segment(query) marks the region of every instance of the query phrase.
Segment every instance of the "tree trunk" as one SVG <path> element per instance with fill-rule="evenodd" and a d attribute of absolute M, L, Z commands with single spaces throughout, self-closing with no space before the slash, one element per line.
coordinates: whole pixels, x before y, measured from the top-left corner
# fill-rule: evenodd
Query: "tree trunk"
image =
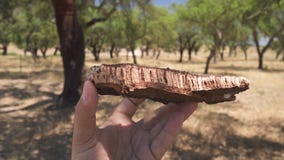
<path fill-rule="evenodd" d="M 144 56 L 144 48 L 142 47 L 140 47 L 141 54 L 141 58 L 145 57 Z"/>
<path fill-rule="evenodd" d="M 238 56 L 237 55 L 237 47 L 235 46 L 233 47 L 234 57 Z"/>
<path fill-rule="evenodd" d="M 231 46 L 229 46 L 229 55 L 227 56 L 231 57 L 233 53 L 233 47 Z"/>
<path fill-rule="evenodd" d="M 46 56 L 47 48 L 43 48 L 41 49 L 40 49 L 42 53 L 44 59 L 46 59 Z"/>
<path fill-rule="evenodd" d="M 220 55 L 221 61 L 224 61 L 224 52 L 222 51 L 221 50 Z"/>
<path fill-rule="evenodd" d="M 258 69 L 261 69 L 262 71 L 263 67 L 263 55 L 265 54 L 261 53 L 257 55 L 259 55 L 259 62 Z"/>
<path fill-rule="evenodd" d="M 224 54 L 225 50 L 225 46 L 224 43 L 221 47 L 220 45 L 220 52 L 219 50 L 221 61 L 224 61 Z"/>
<path fill-rule="evenodd" d="M 150 47 L 148 46 L 146 46 L 146 56 L 149 56 L 149 51 Z"/>
<path fill-rule="evenodd" d="M 136 64 L 137 64 L 135 53 L 135 49 L 133 48 L 131 48 L 131 51 L 133 59 L 133 63 Z"/>
<path fill-rule="evenodd" d="M 55 49 L 53 53 L 54 56 L 56 56 L 58 51 L 59 51 L 59 48 L 57 47 L 55 47 Z"/>
<path fill-rule="evenodd" d="M 244 54 L 245 56 L 245 60 L 247 60 L 247 49 L 243 49 Z"/>
<path fill-rule="evenodd" d="M 28 50 L 28 49 L 24 49 L 24 54 L 26 57 Z"/>
<path fill-rule="evenodd" d="M 199 50 L 201 46 L 199 45 L 195 45 L 194 49 L 195 55 L 197 55 Z"/>
<path fill-rule="evenodd" d="M 156 59 L 158 59 L 159 58 L 161 53 L 161 49 L 159 48 L 157 52 Z"/>
<path fill-rule="evenodd" d="M 118 56 L 119 58 L 119 54 L 120 50 L 117 46 L 114 51 L 114 52 L 117 58 Z"/>
<path fill-rule="evenodd" d="M 130 60 L 129 59 L 129 55 L 130 49 L 128 47 L 126 50 L 126 61 Z"/>
<path fill-rule="evenodd" d="M 217 62 L 217 54 L 215 52 L 214 57 L 214 64 L 218 63 Z M 214 51 L 217 52 L 217 50 Z"/>
<path fill-rule="evenodd" d="M 240 45 L 240 49 L 243 51 L 245 60 L 249 59 L 248 58 L 247 52 L 248 48 L 247 45 Z"/>
<path fill-rule="evenodd" d="M 24 55 L 26 56 L 28 54 L 26 53 L 30 51 L 33 52 L 31 51 L 32 49 L 31 50 L 30 38 L 34 31 L 34 27 L 32 30 L 30 30 L 28 34 L 25 38 L 26 47 L 24 51 Z"/>
<path fill-rule="evenodd" d="M 181 45 L 179 49 L 180 57 L 179 61 L 181 64 L 183 57 L 184 49 Z"/>
<path fill-rule="evenodd" d="M 192 47 L 189 43 L 187 47 L 188 57 L 188 61 L 191 61 L 191 55 L 193 47 L 193 45 Z"/>
<path fill-rule="evenodd" d="M 275 37 L 278 33 L 277 32 L 269 38 L 269 39 L 266 45 L 264 45 L 264 46 L 261 50 L 261 47 L 259 43 L 258 34 L 257 29 L 255 28 L 253 28 L 253 39 L 256 46 L 257 51 L 259 58 L 259 62 L 258 69 L 261 69 L 262 71 L 263 67 L 263 58 L 264 54 L 266 51 L 270 46 Z M 284 30 L 284 27 L 280 30 L 281 32 L 283 28 Z"/>
<path fill-rule="evenodd" d="M 193 44 L 191 45 L 189 45 L 187 49 L 188 55 L 188 61 L 192 61 L 191 60 L 192 51 L 195 45 Z"/>
<path fill-rule="evenodd" d="M 64 85 L 63 90 L 58 100 L 60 107 L 72 106 L 77 103 L 80 97 L 79 90 L 80 86 L 82 83 L 82 79 L 81 79 L 84 62 L 85 57 L 84 50 L 84 40 L 83 33 L 78 21 L 76 13 L 76 9 L 74 0 L 52 0 L 53 5 L 55 12 L 57 28 L 59 36 L 60 42 L 60 47 L 64 70 Z"/>
<path fill-rule="evenodd" d="M 181 63 L 183 59 L 184 48 L 186 47 L 184 44 L 184 42 L 182 36 L 183 35 L 179 35 L 178 39 L 179 45 L 179 49 L 180 57 L 178 62 Z"/>
<path fill-rule="evenodd" d="M 207 59 L 205 69 L 204 74 L 208 74 L 210 62 L 212 58 L 216 55 L 216 49 L 214 48 L 210 50 L 210 54 Z"/>
<path fill-rule="evenodd" d="M 110 57 L 112 60 L 114 51 L 115 47 L 115 44 L 111 44 L 110 53 Z"/>
<path fill-rule="evenodd" d="M 192 41 L 194 42 L 191 44 L 189 42 L 188 47 L 188 61 L 191 61 L 192 57 L 192 50 L 193 52 L 195 45 L 196 47 L 196 41 Z"/>
<path fill-rule="evenodd" d="M 3 52 L 2 53 L 3 56 L 7 55 L 8 45 L 3 45 L 2 48 Z"/>
<path fill-rule="evenodd" d="M 100 60 L 99 53 L 98 48 L 97 50 L 97 46 L 95 43 L 92 47 L 92 53 L 94 57 L 96 62 L 98 62 Z"/>
<path fill-rule="evenodd" d="M 32 53 L 32 57 L 34 61 L 35 64 L 37 61 L 38 55 L 37 54 L 38 48 L 34 47 L 36 48 L 32 48 L 31 53 Z"/>
<path fill-rule="evenodd" d="M 192 59 L 192 49 L 190 47 L 188 50 L 188 61 L 191 61 Z"/>
<path fill-rule="evenodd" d="M 276 55 L 275 59 L 277 60 L 281 54 L 282 50 L 280 49 L 278 49 L 276 53 Z"/>
<path fill-rule="evenodd" d="M 156 55 L 156 48 L 154 48 L 153 51 L 153 55 L 151 56 L 155 57 Z"/>

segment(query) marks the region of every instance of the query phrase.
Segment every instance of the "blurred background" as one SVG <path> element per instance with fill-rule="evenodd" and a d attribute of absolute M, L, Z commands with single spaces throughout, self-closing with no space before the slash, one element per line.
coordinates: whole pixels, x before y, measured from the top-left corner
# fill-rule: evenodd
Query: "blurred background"
<path fill-rule="evenodd" d="M 91 65 L 122 63 L 135 63 L 141 65 L 171 68 L 196 73 L 244 76 L 250 80 L 250 89 L 238 95 L 236 101 L 210 105 L 201 103 L 196 111 L 185 123 L 174 143 L 163 159 L 187 160 L 192 159 L 197 160 L 266 159 L 284 160 L 284 22 L 284 0 L 182 0 L 176 1 L 168 0 L 39 0 L 0 0 L 0 160 L 37 160 L 70 159 L 74 106 L 80 97 L 82 84 Z M 97 116 L 100 125 L 111 113 L 122 97 L 111 96 L 100 96 L 100 104 Z M 134 118 L 137 121 L 163 104 L 147 100 L 139 108 Z"/>

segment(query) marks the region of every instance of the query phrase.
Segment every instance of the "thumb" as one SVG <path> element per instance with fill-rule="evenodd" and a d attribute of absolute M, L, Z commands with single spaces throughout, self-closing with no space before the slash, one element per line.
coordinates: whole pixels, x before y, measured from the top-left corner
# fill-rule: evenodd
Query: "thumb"
<path fill-rule="evenodd" d="M 96 138 L 97 131 L 96 122 L 96 112 L 98 105 L 98 96 L 97 91 L 93 83 L 87 80 L 84 84 L 82 95 L 79 101 L 76 106 L 75 111 L 74 123 L 73 142 L 72 147 L 76 148 L 76 146 L 84 145 L 89 142 L 92 138 Z"/>

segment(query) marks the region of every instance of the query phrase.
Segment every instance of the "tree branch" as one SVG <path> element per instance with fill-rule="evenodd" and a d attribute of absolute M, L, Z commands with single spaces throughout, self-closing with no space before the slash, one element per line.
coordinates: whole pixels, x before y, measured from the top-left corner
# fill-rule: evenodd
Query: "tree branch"
<path fill-rule="evenodd" d="M 104 16 L 102 17 L 94 18 L 88 22 L 86 23 L 86 27 L 88 28 L 95 24 L 99 22 L 101 22 L 105 21 L 110 18 L 110 17 L 116 10 L 118 3 L 115 3 L 110 11 L 106 13 L 107 12 L 104 12 Z M 100 5 L 98 9 L 101 10 L 103 10 L 103 8 L 102 8 L 104 5 L 103 6 L 104 0 Z"/>
<path fill-rule="evenodd" d="M 282 27 L 272 35 L 268 42 L 262 50 L 262 54 L 263 53 L 268 49 L 270 45 L 273 41 L 276 36 L 284 30 L 284 26 L 282 24 Z"/>
<path fill-rule="evenodd" d="M 256 28 L 253 29 L 253 35 L 254 41 L 256 45 L 258 53 L 259 54 L 263 55 L 265 52 L 270 46 L 274 39 L 278 34 L 284 30 L 284 26 L 282 26 L 279 30 L 274 33 L 269 39 L 267 43 L 261 51 L 260 48 L 260 47 L 258 39 L 258 34 Z"/>
<path fill-rule="evenodd" d="M 261 54 L 259 43 L 258 39 L 258 35 L 256 27 L 254 27 L 253 30 L 253 39 L 255 43 L 257 50 L 258 54 Z"/>

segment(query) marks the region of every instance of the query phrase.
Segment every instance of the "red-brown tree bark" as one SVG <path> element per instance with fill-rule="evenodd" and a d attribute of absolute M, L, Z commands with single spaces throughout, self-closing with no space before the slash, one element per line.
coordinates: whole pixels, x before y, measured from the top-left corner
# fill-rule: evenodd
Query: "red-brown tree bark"
<path fill-rule="evenodd" d="M 82 82 L 81 78 L 85 55 L 84 54 L 84 42 L 83 33 L 80 25 L 77 18 L 76 12 L 76 8 L 74 0 L 51 0 L 54 8 L 56 19 L 57 28 L 59 36 L 60 42 L 60 49 L 63 63 L 64 71 L 64 85 L 63 90 L 59 98 L 59 105 L 64 106 L 71 104 L 71 105 L 75 104 L 78 100 L 80 96 L 78 91 L 80 86 Z"/>

